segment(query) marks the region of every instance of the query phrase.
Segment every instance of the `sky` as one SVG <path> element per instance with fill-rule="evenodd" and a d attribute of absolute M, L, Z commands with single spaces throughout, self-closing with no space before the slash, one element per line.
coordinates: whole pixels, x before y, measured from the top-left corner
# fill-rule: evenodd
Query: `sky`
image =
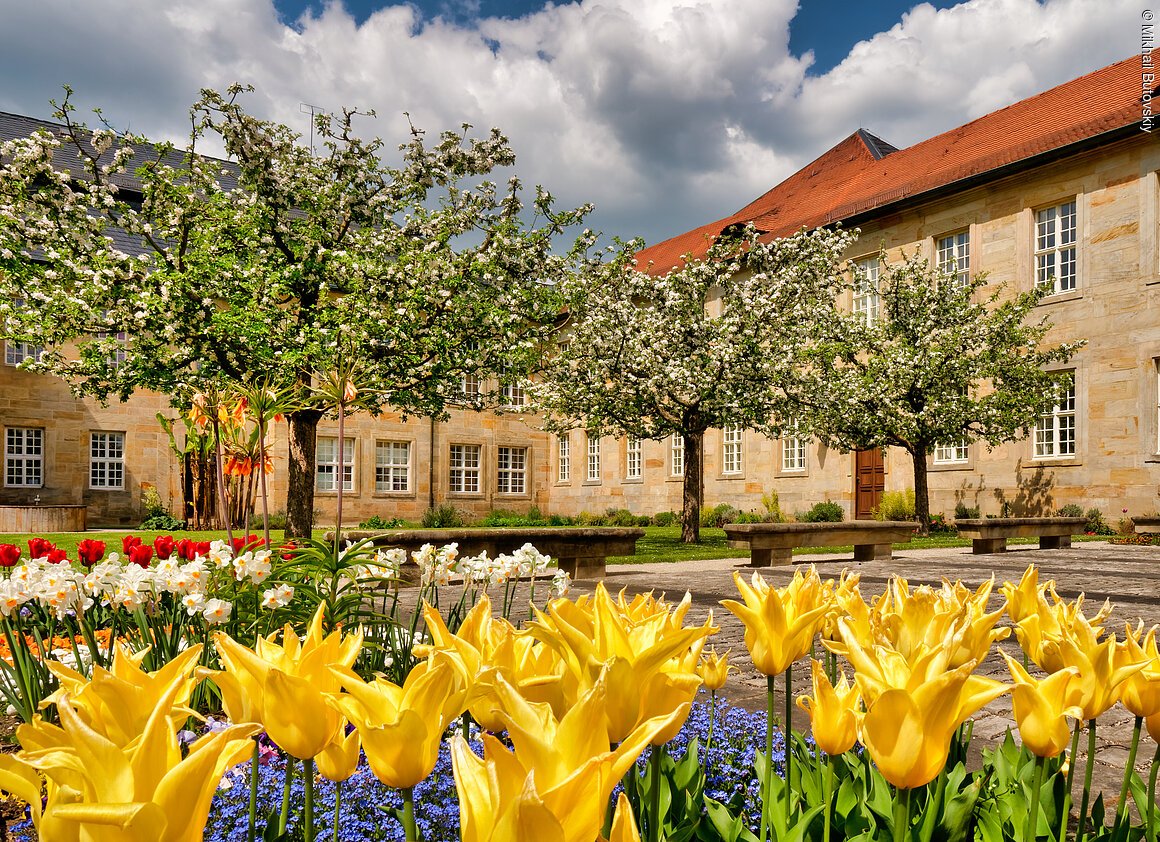
<path fill-rule="evenodd" d="M 733 213 L 861 127 L 902 148 L 1139 51 L 1141 4 L 1138 0 L 969 0 L 963 3 L 841 2 L 830 0 L 427 0 L 409 3 L 372 0 L 247 0 L 0 0 L 0 110 L 46 118 L 67 83 L 81 112 L 97 107 L 114 127 L 180 143 L 188 129 L 188 109 L 204 86 L 221 89 L 236 81 L 254 85 L 246 106 L 256 114 L 308 132 L 310 108 L 376 110 L 358 124 L 364 135 L 383 137 L 391 150 L 406 138 L 407 118 L 432 135 L 470 122 L 481 135 L 496 126 L 510 138 L 518 158 L 514 171 L 526 185 L 543 184 L 562 206 L 596 204 L 588 225 L 609 235 L 657 242 Z"/>

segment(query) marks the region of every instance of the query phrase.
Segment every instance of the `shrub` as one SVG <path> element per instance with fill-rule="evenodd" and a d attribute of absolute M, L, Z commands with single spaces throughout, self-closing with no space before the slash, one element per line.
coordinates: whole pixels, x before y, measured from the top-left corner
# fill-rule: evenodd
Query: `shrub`
<path fill-rule="evenodd" d="M 604 517 L 605 522 L 607 526 L 628 527 L 637 525 L 637 517 L 633 513 L 626 509 L 617 509 L 613 508 L 608 510 Z"/>
<path fill-rule="evenodd" d="M 725 524 L 734 521 L 739 513 L 737 509 L 726 503 L 721 503 L 714 507 L 710 508 L 702 508 L 700 515 L 700 522 L 702 527 L 709 528 L 720 528 Z"/>
<path fill-rule="evenodd" d="M 142 519 L 145 521 L 162 516 L 170 517 L 170 512 L 168 507 L 164 502 L 157 488 L 151 485 L 145 485 L 142 491 L 141 501 L 142 513 Z"/>
<path fill-rule="evenodd" d="M 754 511 L 750 512 L 739 512 L 733 522 L 738 523 L 751 523 L 774 522 L 765 520 L 769 517 L 768 512 L 759 512 Z"/>
<path fill-rule="evenodd" d="M 166 513 L 155 515 L 144 520 L 141 524 L 139 528 L 146 530 L 168 532 L 186 530 L 186 521 L 177 519 Z"/>
<path fill-rule="evenodd" d="M 675 512 L 669 511 L 657 513 L 651 517 L 651 521 L 654 526 L 663 527 L 673 526 L 679 519 Z"/>
<path fill-rule="evenodd" d="M 1115 534 L 1115 530 L 1105 522 L 1102 512 L 1098 508 L 1092 507 L 1083 515 L 1087 518 L 1087 522 L 1084 527 L 1084 532 L 1088 534 L 1099 535 L 1111 535 Z"/>
<path fill-rule="evenodd" d="M 980 517 L 980 508 L 977 506 L 968 506 L 965 502 L 960 500 L 956 503 L 955 510 L 955 519 L 976 519 Z"/>
<path fill-rule="evenodd" d="M 285 511 L 280 510 L 269 514 L 269 525 L 271 530 L 286 530 L 288 519 Z M 261 512 L 256 514 L 256 520 L 260 525 L 262 521 Z"/>
<path fill-rule="evenodd" d="M 461 527 L 465 524 L 462 513 L 452 505 L 445 503 L 437 507 L 429 508 L 424 512 L 421 522 L 423 528 L 450 528 Z"/>
<path fill-rule="evenodd" d="M 766 522 L 777 523 L 782 522 L 783 516 L 780 507 L 779 497 L 776 491 L 770 491 L 762 495 L 762 504 L 766 510 L 766 516 L 756 522 Z"/>
<path fill-rule="evenodd" d="M 547 522 L 549 526 L 557 527 L 573 525 L 575 519 L 563 515 L 553 514 L 548 517 Z"/>
<path fill-rule="evenodd" d="M 931 514 L 930 521 L 930 530 L 931 534 L 937 534 L 956 535 L 958 530 L 953 524 L 948 523 L 946 517 L 943 513 Z"/>
<path fill-rule="evenodd" d="M 1082 507 L 1077 504 L 1072 503 L 1062 506 L 1057 510 L 1056 515 L 1060 517 L 1084 517 L 1084 513 Z"/>
<path fill-rule="evenodd" d="M 826 501 L 815 504 L 811 509 L 796 516 L 798 521 L 810 523 L 827 522 L 840 522 L 844 520 L 844 511 L 838 503 L 826 499 Z"/>
<path fill-rule="evenodd" d="M 577 525 L 582 526 L 603 526 L 607 525 L 605 516 L 584 511 L 581 511 L 575 520 Z"/>
<path fill-rule="evenodd" d="M 878 520 L 905 521 L 915 519 L 916 507 L 915 493 L 912 488 L 899 491 L 890 491 L 883 493 L 879 504 L 872 512 L 873 517 Z"/>
<path fill-rule="evenodd" d="M 370 518 L 358 524 L 359 528 L 380 530 L 383 529 L 396 529 L 403 525 L 402 520 L 394 517 L 386 519 L 378 515 L 375 515 Z"/>

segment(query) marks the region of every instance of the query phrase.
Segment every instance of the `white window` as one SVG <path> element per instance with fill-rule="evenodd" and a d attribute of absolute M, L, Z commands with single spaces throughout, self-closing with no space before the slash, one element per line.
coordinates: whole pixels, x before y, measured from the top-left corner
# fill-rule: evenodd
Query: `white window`
<path fill-rule="evenodd" d="M 5 486 L 39 487 L 43 486 L 44 430 L 39 428 L 7 428 L 5 443 Z"/>
<path fill-rule="evenodd" d="M 90 439 L 90 487 L 94 489 L 122 489 L 124 485 L 124 466 L 125 434 L 118 432 L 92 432 Z"/>
<path fill-rule="evenodd" d="M 460 445 L 450 445 L 449 461 L 449 484 L 451 492 L 462 493 L 478 493 L 480 489 L 481 446 L 468 444 Z"/>
<path fill-rule="evenodd" d="M 638 479 L 642 477 L 642 441 L 639 437 L 633 436 L 628 436 L 626 443 L 626 477 L 630 479 Z"/>
<path fill-rule="evenodd" d="M 411 468 L 411 446 L 409 442 L 377 441 L 376 445 L 375 460 L 375 490 L 379 492 L 409 492 L 411 488 L 410 478 Z"/>
<path fill-rule="evenodd" d="M 938 268 L 941 272 L 954 278 L 954 283 L 957 288 L 965 287 L 969 283 L 970 277 L 970 250 L 969 231 L 962 231 L 939 238 L 937 242 L 937 262 Z"/>
<path fill-rule="evenodd" d="M 587 435 L 587 471 L 586 475 L 587 481 L 600 481 L 601 477 L 601 448 L 599 436 Z"/>
<path fill-rule="evenodd" d="M 570 436 L 566 434 L 558 438 L 557 443 L 558 471 L 558 482 L 564 483 L 570 481 Z"/>
<path fill-rule="evenodd" d="M 782 472 L 799 472 L 806 470 L 806 442 L 804 438 L 797 434 L 797 423 L 789 425 L 787 433 L 782 439 Z"/>
<path fill-rule="evenodd" d="M 671 476 L 677 477 L 684 475 L 685 450 L 683 434 L 678 433 L 674 433 L 671 438 L 670 443 L 670 458 Z"/>
<path fill-rule="evenodd" d="M 116 343 L 113 350 L 107 358 L 108 363 L 111 369 L 117 370 L 127 360 L 127 333 L 123 331 L 114 333 L 101 331 L 93 335 L 95 339 L 102 341 L 114 339 Z"/>
<path fill-rule="evenodd" d="M 1061 384 L 1061 391 L 1054 406 L 1040 417 L 1035 432 L 1034 454 L 1036 459 L 1066 458 L 1076 455 L 1076 393 L 1074 379 L 1074 374 L 1068 374 Z"/>
<path fill-rule="evenodd" d="M 337 479 L 339 467 L 338 442 L 337 437 L 318 437 L 316 451 L 316 490 L 324 492 L 337 491 Z M 342 487 L 344 491 L 352 491 L 354 487 L 354 465 L 355 439 L 347 437 L 344 441 L 342 460 Z"/>
<path fill-rule="evenodd" d="M 726 474 L 735 474 L 742 472 L 743 458 L 743 431 L 740 425 L 727 425 L 722 428 L 723 454 L 722 471 Z"/>
<path fill-rule="evenodd" d="M 868 326 L 872 326 L 878 319 L 880 311 L 880 299 L 878 290 L 879 268 L 879 256 L 856 261 L 854 270 L 855 284 L 853 300 L 853 311 L 864 318 Z"/>
<path fill-rule="evenodd" d="M 467 373 L 462 376 L 460 387 L 461 394 L 464 398 L 473 399 L 478 398 L 480 391 L 480 378 L 475 374 Z"/>
<path fill-rule="evenodd" d="M 526 389 L 526 381 L 522 378 L 515 376 L 510 365 L 505 365 L 501 371 L 501 377 L 503 401 L 503 405 L 510 408 L 519 408 L 525 406 L 527 402 Z"/>
<path fill-rule="evenodd" d="M 964 439 L 959 441 L 947 444 L 941 443 L 936 445 L 933 460 L 935 464 L 962 464 L 968 462 L 969 450 L 968 440 Z"/>
<path fill-rule="evenodd" d="M 5 343 L 5 365 L 16 366 L 27 360 L 39 361 L 44 349 L 24 341 L 8 340 Z"/>
<path fill-rule="evenodd" d="M 510 447 L 500 446 L 497 452 L 497 492 L 501 494 L 525 494 L 527 490 L 526 476 L 527 472 L 527 457 L 528 449 L 524 447 Z"/>
<path fill-rule="evenodd" d="M 1076 289 L 1076 204 L 1074 200 L 1052 207 L 1036 211 L 1036 238 L 1035 249 L 1037 285 L 1050 287 L 1053 294 Z"/>

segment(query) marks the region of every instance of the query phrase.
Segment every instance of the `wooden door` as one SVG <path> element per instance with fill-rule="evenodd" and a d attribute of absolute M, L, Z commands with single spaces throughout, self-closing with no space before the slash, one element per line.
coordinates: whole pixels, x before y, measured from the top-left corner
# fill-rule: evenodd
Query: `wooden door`
<path fill-rule="evenodd" d="M 860 450 L 855 452 L 855 469 L 854 473 L 855 485 L 855 519 L 868 519 L 872 517 L 872 510 L 879 505 L 885 485 L 884 463 L 881 449 L 876 448 L 869 450 Z"/>

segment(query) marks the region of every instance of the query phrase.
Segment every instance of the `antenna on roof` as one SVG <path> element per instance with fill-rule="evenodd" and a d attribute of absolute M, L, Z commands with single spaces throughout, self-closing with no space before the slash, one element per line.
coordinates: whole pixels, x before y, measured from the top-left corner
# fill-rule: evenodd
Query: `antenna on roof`
<path fill-rule="evenodd" d="M 323 111 L 323 107 L 305 103 L 300 103 L 300 113 L 310 113 L 310 150 L 313 154 L 313 143 L 315 124 L 315 118 L 316 114 Z"/>

